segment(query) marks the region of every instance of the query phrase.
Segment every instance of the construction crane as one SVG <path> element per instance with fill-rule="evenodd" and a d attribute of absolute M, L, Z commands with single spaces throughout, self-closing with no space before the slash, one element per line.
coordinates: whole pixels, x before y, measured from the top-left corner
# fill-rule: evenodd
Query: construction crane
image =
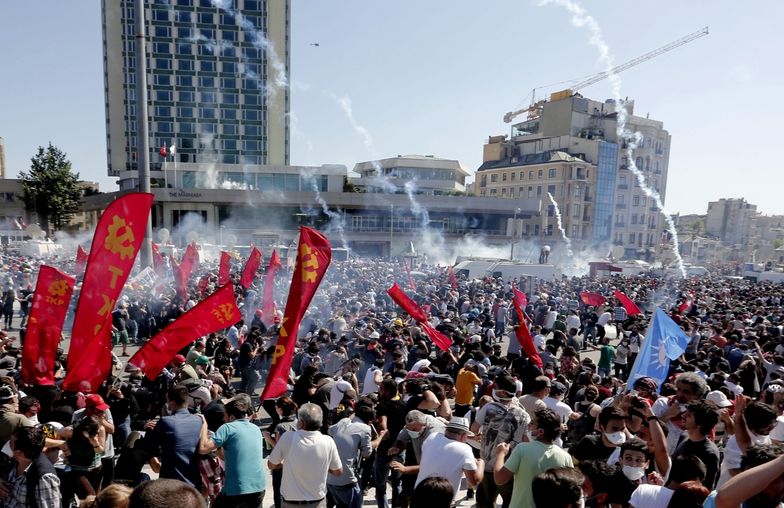
<path fill-rule="evenodd" d="M 550 95 L 550 100 L 556 100 L 571 96 L 577 91 L 603 80 L 613 75 L 617 74 L 658 56 L 695 40 L 709 34 L 709 27 L 705 27 L 685 36 L 666 45 L 619 65 L 609 70 L 598 73 L 587 78 L 573 85 L 567 89 L 556 92 Z M 542 107 L 547 100 L 534 101 L 536 95 L 533 95 L 531 105 L 525 108 L 509 112 L 504 115 L 503 119 L 505 123 L 511 123 L 515 118 L 524 113 L 528 113 L 530 119 L 538 117 Z M 535 94 L 535 88 L 532 93 Z"/>

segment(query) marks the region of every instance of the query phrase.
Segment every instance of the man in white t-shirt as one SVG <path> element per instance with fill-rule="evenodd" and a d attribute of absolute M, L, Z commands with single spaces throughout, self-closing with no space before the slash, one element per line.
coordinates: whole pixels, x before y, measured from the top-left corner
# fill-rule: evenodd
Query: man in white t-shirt
<path fill-rule="evenodd" d="M 483 459 L 475 459 L 471 448 L 466 442 L 467 438 L 475 435 L 469 430 L 468 419 L 454 416 L 446 427 L 444 434 L 434 433 L 423 443 L 419 472 L 416 482 L 416 486 L 428 477 L 437 476 L 446 478 L 452 486 L 454 491 L 453 500 L 457 494 L 462 476 L 465 476 L 470 486 L 477 486 L 483 479 L 485 466 Z"/>
<path fill-rule="evenodd" d="M 283 508 L 326 507 L 326 485 L 327 473 L 338 477 L 343 474 L 342 462 L 333 439 L 319 431 L 322 425 L 323 415 L 321 408 L 317 404 L 307 403 L 298 410 L 298 431 L 284 433 L 269 456 L 268 463 L 270 469 L 283 468 L 281 487 L 282 504 Z"/>

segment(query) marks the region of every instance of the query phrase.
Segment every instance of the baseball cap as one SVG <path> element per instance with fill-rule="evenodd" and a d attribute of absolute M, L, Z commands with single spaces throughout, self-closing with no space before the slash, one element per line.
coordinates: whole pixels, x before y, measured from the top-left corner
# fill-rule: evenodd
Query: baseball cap
<path fill-rule="evenodd" d="M 176 354 L 172 360 L 172 362 L 178 365 L 182 365 L 186 363 L 186 360 L 184 356 L 180 354 Z"/>
<path fill-rule="evenodd" d="M 15 394 L 10 386 L 4 385 L 0 387 L 0 404 L 6 404 L 10 402 L 13 398 Z"/>
<path fill-rule="evenodd" d="M 104 411 L 110 408 L 109 406 L 100 395 L 96 394 L 90 394 L 85 397 L 85 403 L 87 407 L 92 407 L 100 411 Z"/>

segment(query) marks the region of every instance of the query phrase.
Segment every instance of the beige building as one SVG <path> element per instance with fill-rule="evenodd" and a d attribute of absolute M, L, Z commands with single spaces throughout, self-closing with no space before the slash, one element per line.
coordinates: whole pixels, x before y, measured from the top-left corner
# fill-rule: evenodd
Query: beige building
<path fill-rule="evenodd" d="M 434 195 L 466 192 L 466 179 L 470 174 L 457 160 L 438 158 L 431 155 L 399 155 L 395 157 L 357 163 L 354 167 L 353 172 L 361 176 L 355 178 L 351 178 L 351 182 L 362 190 L 369 192 L 394 192 L 393 187 L 403 192 L 407 184 L 419 194 Z"/>
<path fill-rule="evenodd" d="M 222 3 L 191 0 L 164 2 L 145 0 L 149 97 L 148 102 L 151 171 L 159 171 L 165 159 L 159 153 L 160 147 L 176 147 L 174 155 L 169 154 L 168 161 L 245 165 L 286 165 L 289 161 L 289 67 L 290 0 L 234 0 L 226 10 L 216 7 Z M 135 0 L 102 0 L 102 11 L 108 176 L 119 177 L 136 171 L 137 129 L 135 97 L 136 67 Z"/>
<path fill-rule="evenodd" d="M 705 224 L 705 232 L 709 235 L 716 237 L 726 244 L 735 245 L 750 245 L 752 219 L 757 215 L 757 206 L 749 203 L 743 198 L 736 199 L 728 198 L 723 198 L 717 201 L 709 202 Z"/>
<path fill-rule="evenodd" d="M 586 243 L 592 238 L 593 203 L 595 196 L 596 166 L 562 151 L 545 152 L 485 162 L 479 169 L 476 176 L 476 188 L 479 196 L 497 198 L 542 200 L 542 212 L 540 217 L 521 219 L 515 230 L 523 237 L 539 238 L 547 242 L 560 241 L 561 235 L 557 225 L 556 213 L 548 194 L 553 196 L 560 211 L 565 232 L 571 240 Z M 491 141 L 485 148 L 486 155 L 499 147 Z M 496 158 L 493 153 L 490 158 Z"/>
<path fill-rule="evenodd" d="M 0 179 L 6 178 L 6 163 L 5 154 L 4 141 L 2 137 L 0 137 Z"/>

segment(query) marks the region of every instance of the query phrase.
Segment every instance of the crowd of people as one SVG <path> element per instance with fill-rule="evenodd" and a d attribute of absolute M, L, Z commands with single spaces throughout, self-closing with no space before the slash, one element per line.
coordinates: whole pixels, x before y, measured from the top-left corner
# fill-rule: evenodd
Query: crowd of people
<path fill-rule="evenodd" d="M 397 263 L 360 259 L 333 263 L 300 326 L 286 394 L 276 399 L 258 400 L 273 361 L 282 313 L 266 322 L 260 310 L 263 278 L 235 294 L 244 318 L 222 332 L 198 339 L 174 357 L 153 382 L 126 361 L 134 349 L 217 289 L 217 268 L 206 262 L 193 274 L 187 299 L 178 299 L 170 281 L 129 284 L 113 313 L 114 369 L 96 394 L 68 393 L 57 386 L 25 386 L 19 375 L 19 360 L 38 260 L 5 257 L 4 294 L 13 292 L 12 313 L 0 342 L 0 474 L 0 507 L 143 506 L 322 507 L 357 508 L 374 500 L 378 507 L 535 507 L 777 507 L 784 497 L 784 286 L 725 278 L 662 279 L 645 275 L 606 279 L 566 277 L 526 287 L 524 281 L 488 277 L 474 280 L 453 279 L 445 268 L 422 265 L 410 281 Z M 629 377 L 656 307 L 666 311 L 691 339 L 684 353 L 670 362 L 667 378 Z M 453 341 L 445 351 L 435 347 L 419 324 L 399 309 L 386 292 L 396 280 L 425 311 L 433 327 Z M 515 335 L 519 326 L 529 327 L 539 359 L 529 357 Z M 289 275 L 279 274 L 275 295 L 279 309 L 285 302 Z M 633 316 L 613 296 L 618 289 L 644 311 Z M 516 287 L 528 295 L 522 322 L 512 303 Z M 604 295 L 607 302 L 594 308 L 580 300 L 583 290 Z M 55 379 L 64 379 L 68 350 L 58 351 Z"/>

